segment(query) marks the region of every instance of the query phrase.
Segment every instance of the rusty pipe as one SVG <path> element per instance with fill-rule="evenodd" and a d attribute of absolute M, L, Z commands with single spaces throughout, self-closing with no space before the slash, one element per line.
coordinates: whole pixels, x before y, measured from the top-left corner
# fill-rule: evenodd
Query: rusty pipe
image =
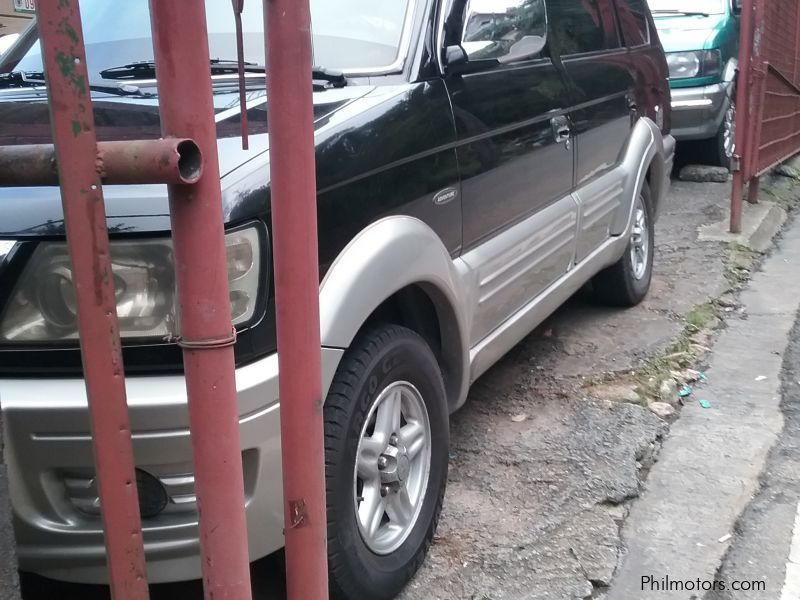
<path fill-rule="evenodd" d="M 203 162 L 202 154 L 198 146 L 193 140 L 184 138 L 165 138 L 154 140 L 114 141 L 98 142 L 97 147 L 96 171 L 103 184 L 191 184 L 197 182 L 202 174 Z M 59 177 L 56 149 L 52 143 L 30 145 L 0 146 L 0 187 L 24 187 L 58 185 Z"/>
<path fill-rule="evenodd" d="M 735 154 L 733 164 L 733 185 L 731 198 L 729 232 L 734 233 L 741 233 L 743 189 L 746 179 L 750 176 L 749 169 L 751 162 L 753 149 L 750 144 L 751 115 L 752 107 L 749 102 L 751 97 L 752 77 L 751 68 L 754 50 L 755 0 L 744 0 L 740 20 L 740 51 L 736 90 L 736 104 L 739 115 L 746 115 L 745 122 L 737 125 L 735 144 Z"/>
<path fill-rule="evenodd" d="M 273 241 L 279 372 L 279 384 L 284 507 L 287 595 L 290 600 L 324 600 L 328 598 L 326 490 L 325 483 L 322 377 L 321 373 L 317 212 L 312 86 L 311 18 L 308 0 L 264 0 L 267 67 L 267 89 L 270 105 L 269 135 L 271 171 Z"/>
<path fill-rule="evenodd" d="M 114 600 L 148 600 L 146 566 L 135 474 L 131 427 L 126 398 L 124 372 L 102 185 L 95 168 L 94 157 L 97 153 L 96 131 L 91 99 L 84 86 L 88 79 L 86 55 L 78 0 L 36 2 L 36 13 L 41 40 L 42 58 L 48 75 L 47 82 L 55 156 L 63 167 L 60 173 L 60 188 L 77 305 L 81 353 L 89 412 L 111 595 Z M 0 172 L 7 173 L 25 167 L 22 162 Z"/>
<path fill-rule="evenodd" d="M 205 598 L 209 600 L 251 600 L 251 593 L 244 488 L 232 329 L 216 132 L 205 7 L 205 0 L 150 0 L 151 18 L 160 105 L 162 134 L 166 137 L 191 137 L 200 145 L 207 159 L 203 175 L 195 185 L 169 185 L 169 198 L 177 287 L 181 318 L 181 331 L 199 519 L 200 548 Z"/>

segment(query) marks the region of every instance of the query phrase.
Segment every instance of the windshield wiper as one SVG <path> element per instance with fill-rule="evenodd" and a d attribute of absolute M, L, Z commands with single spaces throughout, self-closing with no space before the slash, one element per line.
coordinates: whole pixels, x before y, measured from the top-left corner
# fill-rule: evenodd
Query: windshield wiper
<path fill-rule="evenodd" d="M 17 89 L 43 87 L 47 85 L 44 73 L 39 71 L 27 71 L 23 72 L 15 72 L 0 74 L 0 89 Z M 118 96 L 127 96 L 148 97 L 153 95 L 141 91 L 140 87 L 126 83 L 119 83 L 101 84 L 91 83 L 87 86 L 89 90 Z"/>
<path fill-rule="evenodd" d="M 705 12 L 695 11 L 685 11 L 670 9 L 664 9 L 660 10 L 653 10 L 651 14 L 668 14 L 672 15 L 693 16 L 700 16 L 707 17 L 711 15 Z"/>
<path fill-rule="evenodd" d="M 156 65 L 154 61 L 138 61 L 100 71 L 100 74 L 103 79 L 115 80 L 134 80 L 151 79 L 156 77 Z M 238 61 L 213 59 L 210 62 L 211 74 L 215 75 L 238 74 Z M 264 72 L 264 67 L 251 62 L 245 62 L 244 67 L 246 72 Z"/>
<path fill-rule="evenodd" d="M 151 79 L 156 77 L 156 66 L 154 61 L 139 61 L 103 70 L 99 73 L 103 79 L 116 80 L 131 80 Z M 347 80 L 343 72 L 319 67 L 312 67 L 312 78 L 314 82 L 323 82 L 328 87 L 343 87 L 347 85 Z M 211 59 L 210 64 L 211 75 L 236 75 L 239 71 L 238 61 L 223 59 Z M 265 66 L 251 62 L 244 62 L 244 72 L 265 75 Z"/>

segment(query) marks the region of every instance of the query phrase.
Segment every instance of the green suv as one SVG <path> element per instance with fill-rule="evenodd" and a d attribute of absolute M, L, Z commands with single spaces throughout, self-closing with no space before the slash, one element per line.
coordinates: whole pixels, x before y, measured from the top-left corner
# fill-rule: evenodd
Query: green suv
<path fill-rule="evenodd" d="M 735 131 L 735 85 L 737 65 L 741 0 L 648 0 L 669 66 L 672 101 L 672 133 L 677 140 L 701 140 L 703 158 L 711 164 L 728 167 L 734 151 Z"/>

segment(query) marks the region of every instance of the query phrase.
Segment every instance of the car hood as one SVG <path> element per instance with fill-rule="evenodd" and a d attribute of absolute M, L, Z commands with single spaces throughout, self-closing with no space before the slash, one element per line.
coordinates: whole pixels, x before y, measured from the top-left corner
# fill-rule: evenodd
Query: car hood
<path fill-rule="evenodd" d="M 265 92 L 250 92 L 248 100 L 248 118 L 250 126 L 249 151 L 242 150 L 238 91 L 214 94 L 216 116 L 219 162 L 222 179 L 223 197 L 228 180 L 240 167 L 269 150 L 267 120 L 268 104 Z M 20 188 L 0 188 L 0 238 L 16 238 L 64 235 L 63 214 L 59 189 L 53 186 Z M 168 202 L 166 185 L 138 185 L 122 186 L 106 185 L 103 189 L 110 233 L 140 233 L 168 230 Z M 160 121 L 156 99 L 126 97 L 94 98 L 95 123 L 99 140 L 156 139 L 160 137 Z M 41 144 L 52 143 L 49 110 L 46 97 L 36 97 L 28 95 L 11 99 L 0 98 L 0 145 Z M 351 85 L 340 89 L 332 89 L 314 93 L 314 116 L 316 129 L 323 127 L 330 117 L 340 109 L 369 94 L 375 87 L 363 85 Z M 233 208 L 225 207 L 226 220 L 230 220 Z M 269 174 L 265 169 L 263 186 L 268 186 Z"/>
<path fill-rule="evenodd" d="M 680 16 L 656 17 L 655 22 L 659 37 L 666 52 L 673 52 L 710 49 L 708 45 L 716 38 L 717 32 L 724 27 L 728 17 L 724 15 L 694 16 Z"/>

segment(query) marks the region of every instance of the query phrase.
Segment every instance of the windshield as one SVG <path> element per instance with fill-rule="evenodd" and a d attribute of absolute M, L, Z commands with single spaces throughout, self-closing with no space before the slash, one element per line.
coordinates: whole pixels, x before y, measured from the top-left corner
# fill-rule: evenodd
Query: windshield
<path fill-rule="evenodd" d="M 392 66 L 400 60 L 401 44 L 411 0 L 311 0 L 314 64 L 331 69 L 369 72 L 382 71 Z M 82 0 L 81 9 L 89 72 L 92 79 L 99 79 L 99 71 L 135 62 L 153 60 L 148 0 L 126 0 L 122 3 L 105 0 Z M 212 59 L 234 60 L 237 56 L 233 10 L 230 1 L 206 0 L 210 53 Z M 262 0 L 246 0 L 243 17 L 245 60 L 259 64 L 265 64 Z M 0 66 L 0 71 L 43 71 L 40 47 L 37 39 L 17 64 Z"/>
<path fill-rule="evenodd" d="M 726 4 L 727 0 L 648 0 L 649 7 L 654 14 L 661 11 L 665 12 L 718 14 L 722 14 L 726 12 Z"/>

